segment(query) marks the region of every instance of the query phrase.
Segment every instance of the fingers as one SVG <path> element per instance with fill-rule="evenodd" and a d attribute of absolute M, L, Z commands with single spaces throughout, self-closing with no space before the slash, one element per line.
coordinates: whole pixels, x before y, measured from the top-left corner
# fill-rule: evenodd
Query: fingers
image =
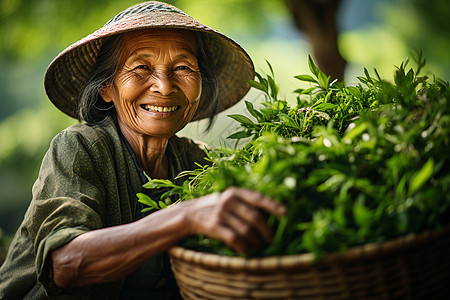
<path fill-rule="evenodd" d="M 272 241 L 273 233 L 272 229 L 267 224 L 267 223 L 260 210 L 264 210 L 272 214 L 279 215 L 283 215 L 286 211 L 286 207 L 257 192 L 251 190 L 232 187 L 228 189 L 220 195 L 219 202 L 222 202 L 223 210 L 223 225 L 229 227 L 237 236 L 229 246 L 243 248 L 239 243 L 243 243 L 246 250 L 253 248 L 257 248 Z"/>
<path fill-rule="evenodd" d="M 246 203 L 239 200 L 240 201 L 229 201 L 226 203 L 229 207 L 230 212 L 229 214 L 240 221 L 240 228 L 236 227 L 238 231 L 244 235 L 248 235 L 251 233 L 256 234 L 262 238 L 266 243 L 270 243 L 272 239 L 272 230 L 267 226 L 266 219 L 262 215 L 259 209 Z M 237 223 L 236 221 L 233 223 Z"/>
<path fill-rule="evenodd" d="M 264 210 L 270 213 L 279 216 L 283 216 L 286 212 L 286 207 L 283 205 L 267 197 L 262 194 L 255 191 L 249 189 L 245 189 L 241 188 L 231 187 L 224 192 L 224 197 L 237 197 L 243 201 L 253 206 Z"/>
<path fill-rule="evenodd" d="M 227 214 L 227 223 L 222 225 L 231 231 L 227 233 L 227 240 L 225 242 L 231 246 L 240 253 L 245 253 L 252 249 L 260 248 L 263 244 L 260 234 L 253 229 L 248 223 L 232 214 Z M 269 242 L 271 237 L 269 236 Z"/>
<path fill-rule="evenodd" d="M 268 198 L 257 192 L 251 190 L 238 188 L 230 188 L 220 194 L 211 194 L 182 205 L 189 210 L 184 213 L 186 217 L 186 226 L 192 229 L 188 230 L 193 234 L 201 234 L 224 241 L 225 243 L 239 253 L 245 253 L 252 249 L 258 248 L 271 242 L 273 235 L 272 229 L 268 226 L 262 211 L 277 215 L 282 215 L 286 212 L 286 208 L 282 205 Z"/>

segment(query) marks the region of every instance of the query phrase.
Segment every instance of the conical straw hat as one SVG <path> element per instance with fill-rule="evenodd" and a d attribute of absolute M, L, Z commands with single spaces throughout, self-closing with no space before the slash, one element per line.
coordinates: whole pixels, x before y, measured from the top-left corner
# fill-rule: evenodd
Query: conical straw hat
<path fill-rule="evenodd" d="M 81 90 L 85 83 L 92 67 L 95 63 L 100 49 L 105 39 L 110 36 L 135 30 L 157 28 L 174 28 L 198 31 L 204 33 L 204 44 L 213 55 L 210 58 L 218 75 L 219 97 L 217 112 L 223 111 L 236 103 L 243 98 L 250 88 L 246 81 L 254 78 L 254 67 L 249 55 L 235 42 L 223 34 L 199 22 L 182 11 L 175 7 L 161 2 L 151 1 L 138 4 L 123 11 L 110 20 L 101 28 L 63 50 L 51 63 L 46 72 L 44 81 L 46 93 L 55 106 L 68 115 L 75 118 L 77 117 L 78 98 Z M 209 117 L 211 110 L 208 99 L 201 99 L 199 106 L 192 120 L 197 120 Z"/>

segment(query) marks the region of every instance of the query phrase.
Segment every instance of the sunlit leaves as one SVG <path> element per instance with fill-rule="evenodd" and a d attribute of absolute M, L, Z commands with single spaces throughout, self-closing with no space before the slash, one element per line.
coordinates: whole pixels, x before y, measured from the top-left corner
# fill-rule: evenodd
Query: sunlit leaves
<path fill-rule="evenodd" d="M 412 177 L 410 186 L 409 191 L 410 194 L 412 194 L 423 185 L 426 183 L 426 182 L 431 176 L 433 172 L 434 165 L 433 160 L 431 157 L 418 172 Z"/>
<path fill-rule="evenodd" d="M 308 55 L 308 64 L 313 75 L 298 75 L 294 77 L 301 81 L 310 83 L 312 87 L 304 89 L 298 89 L 294 92 L 299 94 L 297 107 L 288 107 L 287 101 L 278 98 L 278 87 L 274 80 L 274 72 L 272 66 L 267 62 L 271 74 L 266 75 L 256 74 L 257 81 L 249 81 L 250 86 L 262 92 L 265 96 L 265 101 L 261 103 L 261 109 L 249 102 L 245 102 L 248 112 L 256 121 L 250 120 L 247 116 L 232 115 L 228 116 L 240 123 L 244 129 L 227 137 L 231 139 L 238 139 L 251 137 L 256 140 L 263 132 L 275 132 L 285 137 L 299 136 L 311 138 L 314 126 L 326 125 L 328 121 L 333 120 L 336 129 L 343 133 L 353 117 L 364 110 L 374 107 L 376 100 L 371 93 L 361 93 L 362 87 L 343 87 L 343 83 L 329 82 L 329 78 L 315 66 L 312 58 Z"/>
<path fill-rule="evenodd" d="M 412 232 L 437 228 L 447 223 L 450 212 L 450 176 L 448 172 L 450 139 L 450 99 L 449 84 L 440 80 L 429 81 L 412 69 L 406 69 L 406 61 L 397 69 L 393 83 L 381 79 L 376 71 L 374 77 L 365 69 L 359 84 L 353 87 L 344 87 L 335 83 L 328 83 L 325 77 L 319 80 L 320 72 L 309 59 L 309 66 L 313 74 L 296 78 L 311 83 L 311 91 L 300 95 L 309 99 L 298 102 L 309 105 L 292 107 L 283 99 L 274 98 L 271 89 L 276 89 L 267 76 L 258 76 L 258 87 L 266 93 L 266 99 L 259 108 L 247 101 L 246 106 L 251 117 L 232 115 L 242 128 L 231 136 L 238 138 L 251 136 L 252 140 L 239 149 L 216 149 L 208 153 L 212 166 L 184 173 L 196 180 L 177 188 L 182 200 L 220 191 L 232 185 L 254 189 L 288 206 L 287 216 L 280 218 L 269 216 L 268 223 L 275 228 L 274 243 L 254 255 L 274 255 L 310 252 L 317 258 L 328 252 L 342 251 L 354 245 L 387 240 Z M 192 247 L 206 251 L 228 254 L 232 251 L 222 244 L 209 242 L 203 237 L 195 237 L 186 242 Z M 171 187 L 171 182 L 166 182 L 164 187 Z M 418 61 L 419 71 L 424 62 Z"/>

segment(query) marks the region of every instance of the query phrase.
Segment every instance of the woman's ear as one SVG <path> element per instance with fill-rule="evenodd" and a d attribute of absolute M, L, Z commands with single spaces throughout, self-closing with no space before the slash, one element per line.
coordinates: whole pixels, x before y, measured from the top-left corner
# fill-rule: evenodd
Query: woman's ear
<path fill-rule="evenodd" d="M 108 103 L 113 101 L 112 94 L 112 85 L 108 85 L 110 84 L 107 85 L 102 87 L 99 92 L 100 96 L 102 97 L 104 101 Z"/>

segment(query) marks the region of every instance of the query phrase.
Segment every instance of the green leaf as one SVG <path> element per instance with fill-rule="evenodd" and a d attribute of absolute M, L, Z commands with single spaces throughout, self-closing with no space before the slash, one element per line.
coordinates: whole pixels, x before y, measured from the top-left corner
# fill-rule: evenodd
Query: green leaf
<path fill-rule="evenodd" d="M 255 75 L 258 79 L 260 84 L 261 82 L 261 84 L 266 87 L 265 90 L 266 92 L 268 89 L 268 85 L 267 80 L 258 73 L 256 71 Z"/>
<path fill-rule="evenodd" d="M 343 140 L 349 139 L 350 140 L 351 140 L 360 135 L 365 131 L 367 130 L 368 126 L 368 124 L 366 123 L 361 123 L 351 129 L 344 135 Z"/>
<path fill-rule="evenodd" d="M 410 186 L 409 191 L 410 194 L 414 193 L 417 190 L 430 178 L 433 172 L 434 162 L 432 158 L 430 158 L 418 172 L 412 177 Z"/>
<path fill-rule="evenodd" d="M 279 223 L 277 228 L 273 239 L 272 244 L 280 244 L 282 243 L 282 239 L 284 235 L 285 230 L 288 223 L 288 218 L 285 216 L 280 218 Z"/>
<path fill-rule="evenodd" d="M 355 87 L 351 86 L 349 86 L 346 88 L 355 98 L 360 99 L 362 98 L 362 95 L 359 89 Z"/>
<path fill-rule="evenodd" d="M 272 67 L 270 63 L 266 58 L 265 60 L 269 68 L 272 75 L 273 76 L 274 76 L 274 72 Z"/>
<path fill-rule="evenodd" d="M 343 174 L 336 174 L 338 175 L 334 175 L 327 179 L 324 183 L 320 184 L 317 188 L 317 191 L 322 192 L 326 191 L 327 190 L 332 189 L 344 182 L 346 181 L 346 176 Z"/>
<path fill-rule="evenodd" d="M 252 87 L 258 90 L 265 92 L 267 91 L 267 89 L 265 85 L 259 82 L 257 82 L 253 80 L 247 80 L 247 83 Z"/>
<path fill-rule="evenodd" d="M 369 85 L 369 81 L 364 77 L 360 76 L 357 76 L 357 79 L 362 83 L 368 86 Z"/>
<path fill-rule="evenodd" d="M 374 72 L 376 75 L 378 80 L 381 81 L 382 79 L 378 72 L 379 71 L 375 68 L 374 67 Z"/>
<path fill-rule="evenodd" d="M 367 69 L 365 68 L 364 67 L 364 72 L 366 76 L 367 81 L 371 83 L 372 85 L 373 83 L 373 82 L 372 78 L 369 73 Z"/>
<path fill-rule="evenodd" d="M 365 207 L 364 203 L 360 201 L 356 201 L 353 206 L 353 213 L 354 219 L 357 225 L 364 227 L 370 224 L 371 223 L 370 221 L 373 215 L 371 211 Z"/>
<path fill-rule="evenodd" d="M 315 65 L 310 55 L 308 55 L 308 65 L 310 70 L 312 74 L 316 76 L 318 78 L 320 70 L 319 72 L 319 70 Z"/>
<path fill-rule="evenodd" d="M 275 113 L 273 108 L 265 108 L 267 109 L 262 109 L 260 110 L 261 112 L 264 116 L 266 120 L 270 119 L 274 116 L 274 112 Z"/>
<path fill-rule="evenodd" d="M 413 78 L 414 80 L 414 72 L 411 68 L 406 75 L 406 79 L 408 80 L 408 83 L 412 84 Z"/>
<path fill-rule="evenodd" d="M 300 94 L 306 89 L 300 88 L 295 90 L 294 89 L 293 93 L 297 93 Z"/>
<path fill-rule="evenodd" d="M 309 75 L 298 75 L 293 77 L 301 81 L 310 82 L 318 83 L 318 81 L 311 76 Z"/>
<path fill-rule="evenodd" d="M 144 172 L 143 172 L 148 181 L 151 181 L 152 180 L 150 176 L 146 174 L 145 170 Z"/>
<path fill-rule="evenodd" d="M 328 87 L 329 82 L 330 78 L 330 77 L 325 75 L 323 72 L 319 71 L 318 76 L 319 83 L 323 88 L 327 89 Z"/>
<path fill-rule="evenodd" d="M 173 187 L 177 186 L 170 181 L 171 180 L 162 179 L 153 179 L 143 185 L 144 188 L 149 189 L 155 189 L 167 187 Z"/>
<path fill-rule="evenodd" d="M 271 92 L 270 94 L 273 101 L 276 101 L 277 99 L 279 88 L 277 84 L 275 83 L 274 79 L 270 76 L 268 76 L 268 80 Z"/>
<path fill-rule="evenodd" d="M 156 201 L 152 200 L 149 196 L 143 193 L 137 193 L 138 201 L 143 204 L 149 206 L 154 209 L 159 209 L 159 207 Z"/>
<path fill-rule="evenodd" d="M 282 122 L 286 125 L 294 128 L 298 128 L 298 125 L 292 118 L 285 114 L 280 114 L 279 117 Z"/>
<path fill-rule="evenodd" d="M 236 132 L 228 136 L 227 139 L 239 139 L 246 138 L 252 136 L 252 132 L 251 134 L 249 131 L 238 131 L 240 132 Z"/>
<path fill-rule="evenodd" d="M 305 89 L 299 94 L 303 95 L 308 94 L 312 92 L 318 88 L 316 87 L 312 87 Z"/>
<path fill-rule="evenodd" d="M 263 116 L 259 111 L 255 110 L 253 104 L 251 102 L 247 101 L 245 101 L 245 104 L 249 113 L 259 121 L 261 121 L 260 122 L 264 120 Z"/>
<path fill-rule="evenodd" d="M 242 124 L 253 126 L 255 126 L 255 124 L 252 120 L 247 117 L 243 115 L 236 114 L 232 114 L 227 116 L 237 121 Z"/>
<path fill-rule="evenodd" d="M 274 110 L 279 111 L 283 110 L 285 107 L 285 103 L 282 101 L 276 101 L 275 103 L 274 101 L 273 108 Z"/>
<path fill-rule="evenodd" d="M 313 109 L 320 110 L 334 109 L 338 106 L 336 104 L 328 103 L 322 103 L 318 105 Z"/>

